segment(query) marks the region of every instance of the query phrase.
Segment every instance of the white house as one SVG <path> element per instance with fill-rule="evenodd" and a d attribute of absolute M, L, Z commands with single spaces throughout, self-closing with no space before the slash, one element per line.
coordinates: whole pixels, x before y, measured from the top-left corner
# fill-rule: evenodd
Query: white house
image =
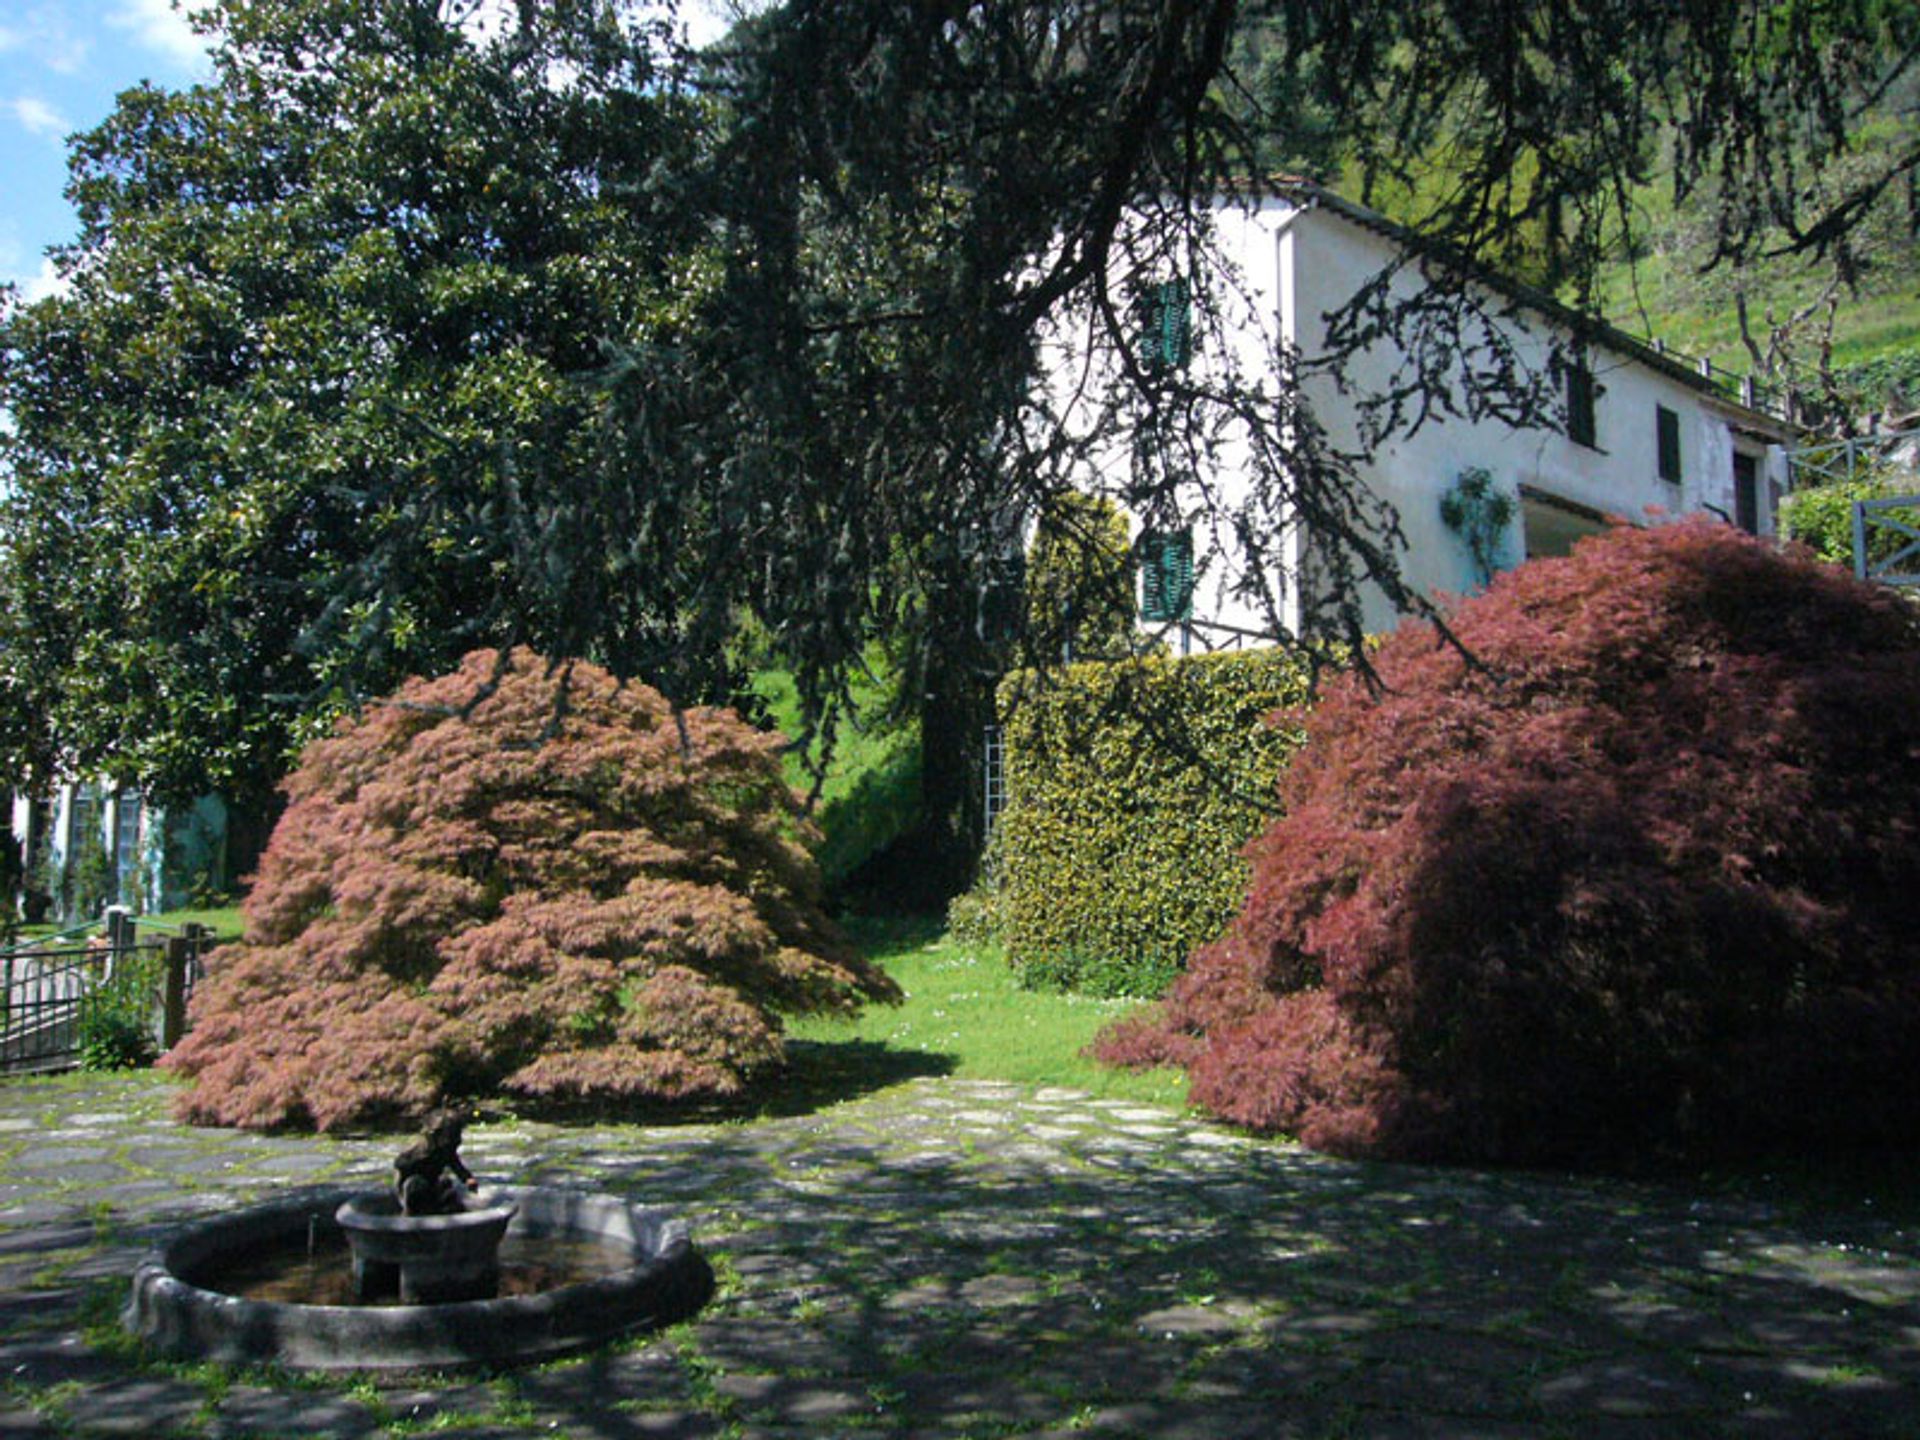
<path fill-rule="evenodd" d="M 118 902 L 140 913 L 182 907 L 198 895 L 218 893 L 228 888 L 226 805 L 217 796 L 207 796 L 192 805 L 167 809 L 150 803 L 137 788 L 70 780 L 40 797 L 11 793 L 9 842 L 19 867 L 17 899 L 25 918 L 92 919 L 103 904 Z"/>
<path fill-rule="evenodd" d="M 1550 296 L 1440 255 L 1403 226 L 1310 183 L 1288 183 L 1258 205 L 1221 205 L 1212 216 L 1214 259 L 1231 273 L 1231 283 L 1211 285 L 1153 271 L 1151 261 L 1116 279 L 1150 295 L 1159 284 L 1167 299 L 1148 313 L 1168 334 L 1147 339 L 1163 362 L 1206 369 L 1232 363 L 1244 377 L 1285 369 L 1334 446 L 1363 456 L 1357 474 L 1371 493 L 1394 508 L 1405 541 L 1401 573 L 1429 597 L 1473 591 L 1496 569 L 1559 553 L 1616 518 L 1640 525 L 1703 511 L 1759 534 L 1771 534 L 1789 475 L 1784 451 L 1795 430 L 1741 385 L 1576 313 Z M 1362 401 L 1390 389 L 1408 354 L 1391 327 L 1352 346 L 1337 375 L 1314 362 L 1329 354 L 1329 319 L 1372 285 L 1394 302 L 1417 298 L 1443 282 L 1458 287 L 1474 311 L 1474 332 L 1450 337 L 1490 361 L 1503 354 L 1526 383 L 1545 387 L 1553 425 L 1516 425 L 1492 407 L 1440 415 L 1369 440 Z M 1311 534 L 1284 536 L 1282 574 L 1250 578 L 1228 525 L 1205 534 L 1140 534 L 1143 622 L 1178 622 L 1183 648 L 1216 649 L 1258 641 L 1273 625 L 1251 597 L 1264 581 L 1282 623 L 1297 633 L 1306 612 L 1302 591 L 1318 582 Z M 1050 382 L 1067 425 L 1095 423 L 1086 341 L 1056 335 L 1048 359 Z M 1244 486 L 1245 435 L 1226 434 L 1212 453 L 1217 473 L 1195 477 L 1195 524 L 1233 507 Z M 1090 447 L 1088 487 L 1122 497 L 1132 455 Z M 1389 630 L 1398 618 L 1384 595 L 1363 587 L 1366 629 Z M 1186 316 L 1186 305 L 1220 305 L 1221 314 Z"/>

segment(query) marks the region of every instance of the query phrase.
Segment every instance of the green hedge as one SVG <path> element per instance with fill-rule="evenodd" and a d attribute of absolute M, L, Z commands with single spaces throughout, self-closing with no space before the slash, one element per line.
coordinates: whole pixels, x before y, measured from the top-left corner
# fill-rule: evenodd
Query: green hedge
<path fill-rule="evenodd" d="M 1108 995 L 1157 995 L 1183 966 L 1192 949 L 1218 935 L 1244 900 L 1248 872 L 1239 851 L 1272 816 L 1274 785 L 1298 742 L 1297 732 L 1268 723 L 1273 712 L 1305 702 L 1308 673 L 1297 659 L 1281 651 L 1267 650 L 1213 656 L 1077 665 L 1043 679 L 1016 674 L 1001 685 L 1000 700 L 1009 806 L 999 822 L 996 926 L 1009 960 L 1030 984 Z"/>
<path fill-rule="evenodd" d="M 1853 506 L 1856 501 L 1889 498 L 1913 493 L 1912 483 L 1900 483 L 1882 474 L 1869 473 L 1860 477 L 1818 485 L 1792 492 L 1782 503 L 1782 524 L 1788 536 L 1809 546 L 1822 558 L 1851 569 L 1854 565 Z M 1870 530 L 1870 550 L 1873 560 L 1885 560 L 1907 543 L 1906 537 L 1881 525 Z M 1910 526 L 1920 520 L 1915 510 L 1902 508 L 1882 515 Z"/>

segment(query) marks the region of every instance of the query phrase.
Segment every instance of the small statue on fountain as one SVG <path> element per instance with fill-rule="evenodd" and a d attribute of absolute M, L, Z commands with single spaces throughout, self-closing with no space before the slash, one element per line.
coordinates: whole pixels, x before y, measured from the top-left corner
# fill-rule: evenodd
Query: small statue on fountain
<path fill-rule="evenodd" d="M 465 1193 L 478 1190 L 479 1184 L 457 1154 L 470 1115 L 463 1109 L 448 1107 L 434 1110 L 426 1116 L 421 1135 L 396 1158 L 394 1192 L 403 1214 L 414 1216 L 458 1214 L 465 1209 Z"/>

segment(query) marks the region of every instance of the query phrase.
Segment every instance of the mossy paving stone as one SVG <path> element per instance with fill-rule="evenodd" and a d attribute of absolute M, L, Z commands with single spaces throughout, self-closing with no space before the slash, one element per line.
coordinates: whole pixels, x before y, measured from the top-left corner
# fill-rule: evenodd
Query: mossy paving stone
<path fill-rule="evenodd" d="M 1034 1348 L 1033 1359 L 1025 1374 L 1027 1382 L 1038 1390 L 1078 1404 L 1120 1401 L 1142 1395 L 1174 1395 L 1193 1357 L 1178 1347 L 1143 1345 L 1133 1336 L 1091 1335 L 1057 1339 Z"/>
<path fill-rule="evenodd" d="M 907 1417 L 909 1434 L 921 1427 L 963 1428 L 968 1420 L 988 1421 L 996 1428 L 1051 1424 L 1067 1418 L 1077 1407 L 1077 1403 L 1034 1387 L 1029 1378 L 973 1368 L 916 1368 L 896 1376 L 889 1394 L 898 1398 L 890 1408 Z"/>
<path fill-rule="evenodd" d="M 127 1372 L 119 1363 L 88 1346 L 77 1334 L 39 1334 L 0 1339 L 0 1383 L 42 1391 L 75 1384 L 84 1385 L 104 1384 L 124 1377 Z"/>
<path fill-rule="evenodd" d="M 123 1374 L 88 1384 L 60 1407 L 65 1422 L 80 1434 L 100 1436 L 174 1436 L 199 1431 L 198 1419 L 206 1403 L 206 1395 L 197 1385 L 161 1376 Z"/>
<path fill-rule="evenodd" d="M 364 1404 L 350 1397 L 314 1391 L 280 1391 L 242 1385 L 231 1388 L 220 1400 L 204 1432 L 206 1440 L 247 1440 L 301 1433 L 326 1435 L 331 1440 L 359 1440 L 383 1429 L 383 1421 Z"/>
<path fill-rule="evenodd" d="M 1047 1437 L 1095 1437 L 1099 1440 L 1305 1440 L 1309 1436 L 1336 1435 L 1342 1432 L 1301 1423 L 1284 1409 L 1268 1403 L 1246 1402 L 1236 1405 L 1197 1406 L 1175 1398 L 1144 1400 L 1096 1407 L 1090 1415 L 1076 1411 L 1071 1428 L 1053 1428 L 1037 1433 Z"/>
<path fill-rule="evenodd" d="M 791 1318 L 740 1316 L 703 1320 L 698 1327 L 698 1352 L 702 1359 L 731 1371 L 823 1375 L 871 1374 L 880 1369 L 871 1347 L 824 1335 Z"/>
<path fill-rule="evenodd" d="M 850 1386 L 838 1380 L 757 1373 L 730 1373 L 714 1381 L 714 1391 L 730 1414 L 766 1421 L 831 1430 L 839 1423 L 874 1413 L 879 1407 L 866 1385 Z"/>
<path fill-rule="evenodd" d="M 109 1160 L 94 1159 L 57 1161 L 35 1157 L 27 1157 L 14 1161 L 10 1168 L 15 1177 L 22 1180 L 41 1180 L 64 1185 L 82 1185 L 116 1180 L 124 1175 L 123 1167 Z"/>
<path fill-rule="evenodd" d="M 1796 1225 L 1755 1204 L 1708 1202 L 1656 1186 L 1343 1164 L 1148 1111 L 1055 1092 L 1036 1105 L 1019 1087 L 923 1080 L 807 1117 L 673 1128 L 492 1125 L 481 1152 L 509 1178 L 597 1186 L 653 1203 L 668 1193 L 722 1273 L 722 1293 L 702 1316 L 671 1334 L 493 1382 L 456 1381 L 382 1391 L 436 1396 L 455 1435 L 708 1436 L 727 1421 L 736 1435 L 1119 1436 L 1600 1436 L 1840 1436 L 1920 1435 L 1920 1269 L 1912 1236 L 1858 1214 Z M 260 1433 L 327 1434 L 317 1408 L 355 1398 L 241 1377 L 208 1423 L 208 1392 L 78 1343 L 79 1287 L 40 1276 L 129 1266 L 139 1244 L 190 1217 L 281 1193 L 312 1176 L 382 1178 L 392 1139 L 333 1140 L 185 1130 L 164 1119 L 172 1087 L 145 1079 L 0 1085 L 0 1157 L 48 1144 L 106 1156 L 120 1178 L 68 1184 L 7 1176 L 0 1217 L 0 1352 L 23 1365 L 8 1404 L 37 1394 L 82 1436 L 119 1428 L 81 1416 L 75 1398 L 153 1398 L 151 1435 L 182 1424 L 214 1434 L 228 1403 L 259 1407 Z M 414 1430 L 422 1423 L 370 1401 L 335 1417 L 347 1434 L 361 1412 Z M 247 1432 L 238 1410 L 217 1434 Z"/>
<path fill-rule="evenodd" d="M 0 1434 L 11 1440 L 50 1440 L 60 1434 L 53 1421 L 29 1406 L 11 1403 L 0 1395 Z"/>

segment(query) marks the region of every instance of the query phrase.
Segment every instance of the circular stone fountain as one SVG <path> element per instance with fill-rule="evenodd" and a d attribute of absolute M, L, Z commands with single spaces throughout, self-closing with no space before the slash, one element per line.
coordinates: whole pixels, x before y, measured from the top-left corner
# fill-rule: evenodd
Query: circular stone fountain
<path fill-rule="evenodd" d="M 496 1298 L 500 1276 L 499 1253 L 506 1231 L 518 1208 L 514 1203 L 478 1204 L 443 1214 L 415 1216 L 404 1213 L 399 1201 L 389 1194 L 352 1197 L 337 1207 L 334 1217 L 349 1241 L 355 1299 L 365 1302 L 396 1294 L 404 1304 L 441 1303 Z"/>
<path fill-rule="evenodd" d="M 142 1263 L 135 1275 L 124 1325 L 167 1358 L 244 1363 L 275 1362 L 296 1369 L 399 1371 L 521 1364 L 581 1349 L 638 1328 L 677 1321 L 698 1309 L 712 1291 L 712 1272 L 694 1248 L 685 1222 L 612 1196 L 548 1187 L 493 1187 L 487 1209 L 512 1209 L 503 1226 L 507 1242 L 576 1242 L 599 1258 L 585 1278 L 487 1298 L 376 1306 L 246 1298 L 230 1278 L 261 1260 L 299 1265 L 305 1257 L 331 1252 L 342 1265 L 340 1210 L 384 1209 L 386 1198 L 363 1190 L 309 1193 L 190 1225 L 170 1238 Z"/>

